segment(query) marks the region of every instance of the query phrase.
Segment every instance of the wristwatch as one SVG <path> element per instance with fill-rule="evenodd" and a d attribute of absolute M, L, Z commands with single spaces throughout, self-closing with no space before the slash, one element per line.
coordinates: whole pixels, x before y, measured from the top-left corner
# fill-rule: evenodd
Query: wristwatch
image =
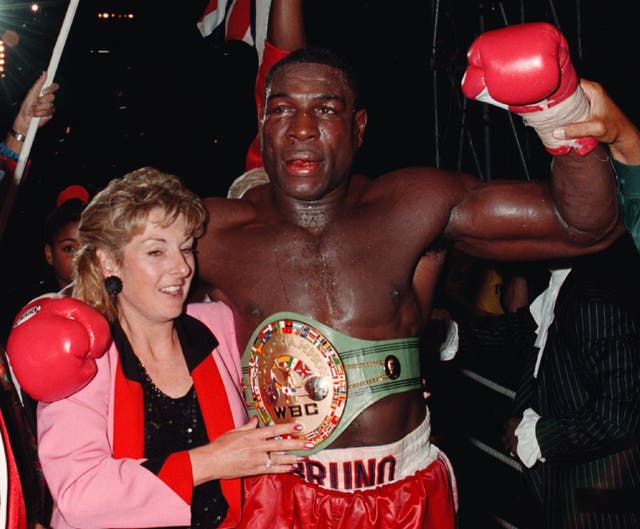
<path fill-rule="evenodd" d="M 9 134 L 15 139 L 20 142 L 24 142 L 24 141 L 26 137 L 25 135 L 18 132 L 14 129 L 12 127 L 9 131 Z"/>

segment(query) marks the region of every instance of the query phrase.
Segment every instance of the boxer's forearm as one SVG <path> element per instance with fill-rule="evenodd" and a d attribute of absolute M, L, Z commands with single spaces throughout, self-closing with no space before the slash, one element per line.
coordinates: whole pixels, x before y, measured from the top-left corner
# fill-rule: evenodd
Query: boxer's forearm
<path fill-rule="evenodd" d="M 620 218 L 615 177 L 609 161 L 607 150 L 600 144 L 597 149 L 585 156 L 571 152 L 565 155 L 554 157 L 552 164 L 551 192 L 558 215 L 572 232 L 572 236 L 587 243 L 599 241 L 615 232 L 620 223 Z"/>

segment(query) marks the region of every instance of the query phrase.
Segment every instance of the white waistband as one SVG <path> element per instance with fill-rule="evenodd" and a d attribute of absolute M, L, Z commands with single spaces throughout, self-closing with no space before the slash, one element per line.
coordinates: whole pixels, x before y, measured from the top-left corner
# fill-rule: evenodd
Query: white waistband
<path fill-rule="evenodd" d="M 427 407 L 425 419 L 417 428 L 398 441 L 384 445 L 321 450 L 299 465 L 298 475 L 304 480 L 318 485 L 324 488 L 346 491 L 362 490 L 394 482 L 405 478 L 426 467 L 436 460 L 440 451 L 436 446 L 430 443 L 430 414 Z"/>

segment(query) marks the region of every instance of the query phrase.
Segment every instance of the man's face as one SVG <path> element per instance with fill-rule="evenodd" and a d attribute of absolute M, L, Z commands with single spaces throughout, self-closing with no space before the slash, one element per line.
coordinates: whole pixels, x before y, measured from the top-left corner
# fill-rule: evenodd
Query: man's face
<path fill-rule="evenodd" d="M 366 111 L 354 111 L 353 96 L 341 71 L 328 66 L 316 64 L 289 64 L 277 71 L 267 89 L 265 107 L 262 112 L 261 131 L 264 166 L 273 184 L 290 196 L 303 200 L 315 200 L 321 198 L 347 180 L 356 151 L 361 146 L 366 122 Z"/>

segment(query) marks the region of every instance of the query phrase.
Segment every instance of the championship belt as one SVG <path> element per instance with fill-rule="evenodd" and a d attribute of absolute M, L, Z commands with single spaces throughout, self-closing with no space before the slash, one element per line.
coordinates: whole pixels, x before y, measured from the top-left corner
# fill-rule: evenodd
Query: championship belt
<path fill-rule="evenodd" d="M 261 425 L 297 422 L 304 428 L 296 437 L 315 443 L 314 452 L 331 443 L 352 421 L 366 407 L 387 395 L 420 387 L 418 338 L 372 341 L 352 338 L 324 325 L 294 313 L 278 313 L 263 321 L 252 335 L 242 360 L 243 386 L 249 414 L 257 416 Z"/>

